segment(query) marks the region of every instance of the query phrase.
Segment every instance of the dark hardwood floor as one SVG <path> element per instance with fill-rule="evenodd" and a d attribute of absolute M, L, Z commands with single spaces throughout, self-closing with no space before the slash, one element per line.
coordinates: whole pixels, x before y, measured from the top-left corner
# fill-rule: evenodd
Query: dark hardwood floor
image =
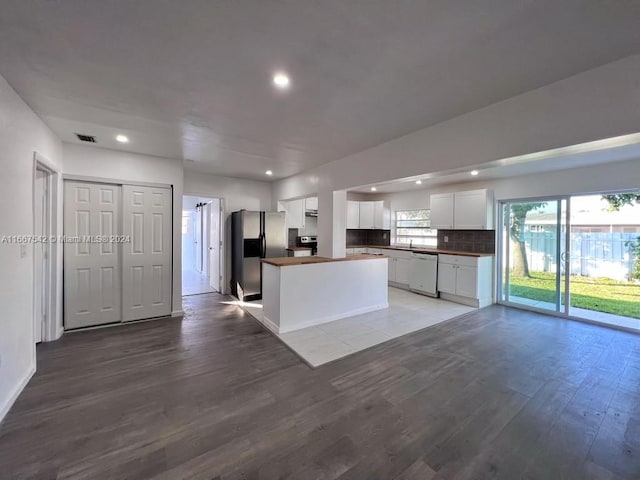
<path fill-rule="evenodd" d="M 313 370 L 236 306 L 221 303 L 226 298 L 210 294 L 185 298 L 186 317 L 69 334 L 57 342 L 38 346 L 38 371 L 0 427 L 0 479 L 252 479 L 340 480 L 440 479 L 640 479 L 640 336 L 497 306 L 411 334 Z"/>

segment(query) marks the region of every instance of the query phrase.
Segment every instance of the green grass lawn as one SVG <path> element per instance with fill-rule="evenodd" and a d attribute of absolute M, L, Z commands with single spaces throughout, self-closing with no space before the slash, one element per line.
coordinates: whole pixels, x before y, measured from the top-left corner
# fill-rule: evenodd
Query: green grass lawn
<path fill-rule="evenodd" d="M 640 318 L 640 284 L 631 282 L 623 282 L 606 278 L 598 278 L 575 276 L 571 276 L 571 306 L 596 311 L 636 318 Z M 515 276 L 510 276 L 510 295 L 546 302 L 555 303 L 555 275 L 551 273 L 539 272 L 531 272 L 531 278 L 527 278 Z"/>

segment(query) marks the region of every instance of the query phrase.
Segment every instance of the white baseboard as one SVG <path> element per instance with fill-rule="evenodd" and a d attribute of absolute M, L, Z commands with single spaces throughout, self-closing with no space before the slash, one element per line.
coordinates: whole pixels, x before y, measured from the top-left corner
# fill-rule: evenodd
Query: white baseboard
<path fill-rule="evenodd" d="M 440 292 L 440 298 L 446 300 L 454 302 L 477 308 L 483 308 L 490 305 L 494 303 L 492 298 L 475 299 L 461 296 L 457 295 Z"/>
<path fill-rule="evenodd" d="M 171 311 L 171 317 L 183 317 L 184 315 L 184 311 L 182 310 Z"/>
<path fill-rule="evenodd" d="M 281 334 L 290 332 L 313 326 L 315 326 L 334 321 L 349 317 L 384 309 L 389 307 L 388 302 L 383 303 L 385 304 L 380 304 L 364 307 L 333 315 L 318 318 L 302 322 L 296 324 L 295 328 L 281 328 L 276 332 Z"/>
<path fill-rule="evenodd" d="M 280 333 L 278 325 L 277 325 L 269 319 L 263 315 L 262 319 L 259 319 L 260 322 L 271 331 L 276 334 Z M 258 317 L 253 317 L 256 318 Z"/>
<path fill-rule="evenodd" d="M 32 365 L 27 373 L 27 374 L 17 386 L 7 401 L 5 405 L 0 406 L 0 422 L 2 422 L 4 418 L 11 408 L 28 383 L 36 371 L 35 365 Z"/>

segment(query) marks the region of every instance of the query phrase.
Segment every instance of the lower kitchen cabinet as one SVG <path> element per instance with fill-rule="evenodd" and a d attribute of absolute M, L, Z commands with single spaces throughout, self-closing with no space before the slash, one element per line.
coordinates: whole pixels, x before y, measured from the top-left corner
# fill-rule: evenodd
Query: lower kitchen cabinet
<path fill-rule="evenodd" d="M 379 249 L 369 249 L 369 253 L 381 253 L 389 257 L 388 260 L 388 282 L 393 285 L 408 288 L 409 281 L 410 261 L 411 254 L 408 252 L 403 252 L 391 250 Z"/>
<path fill-rule="evenodd" d="M 438 264 L 438 289 L 442 298 L 476 307 L 482 307 L 493 303 L 493 257 L 489 256 L 481 257 L 473 257 L 454 255 L 440 254 Z"/>

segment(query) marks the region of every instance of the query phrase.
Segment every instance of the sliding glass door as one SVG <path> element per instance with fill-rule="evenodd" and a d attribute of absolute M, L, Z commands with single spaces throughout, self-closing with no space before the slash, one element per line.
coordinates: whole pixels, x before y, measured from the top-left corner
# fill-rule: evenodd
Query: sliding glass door
<path fill-rule="evenodd" d="M 568 200 L 564 198 L 549 198 L 530 201 L 509 201 L 501 203 L 501 233 L 500 237 L 501 263 L 500 301 L 504 303 L 523 306 L 545 311 L 567 313 L 566 307 L 568 300 L 566 265 L 568 261 L 566 249 L 568 226 Z"/>
<path fill-rule="evenodd" d="M 499 206 L 499 270 L 498 299 L 501 303 L 640 331 L 640 192 L 621 192 L 610 194 L 554 197 L 526 200 L 502 201 Z"/>

